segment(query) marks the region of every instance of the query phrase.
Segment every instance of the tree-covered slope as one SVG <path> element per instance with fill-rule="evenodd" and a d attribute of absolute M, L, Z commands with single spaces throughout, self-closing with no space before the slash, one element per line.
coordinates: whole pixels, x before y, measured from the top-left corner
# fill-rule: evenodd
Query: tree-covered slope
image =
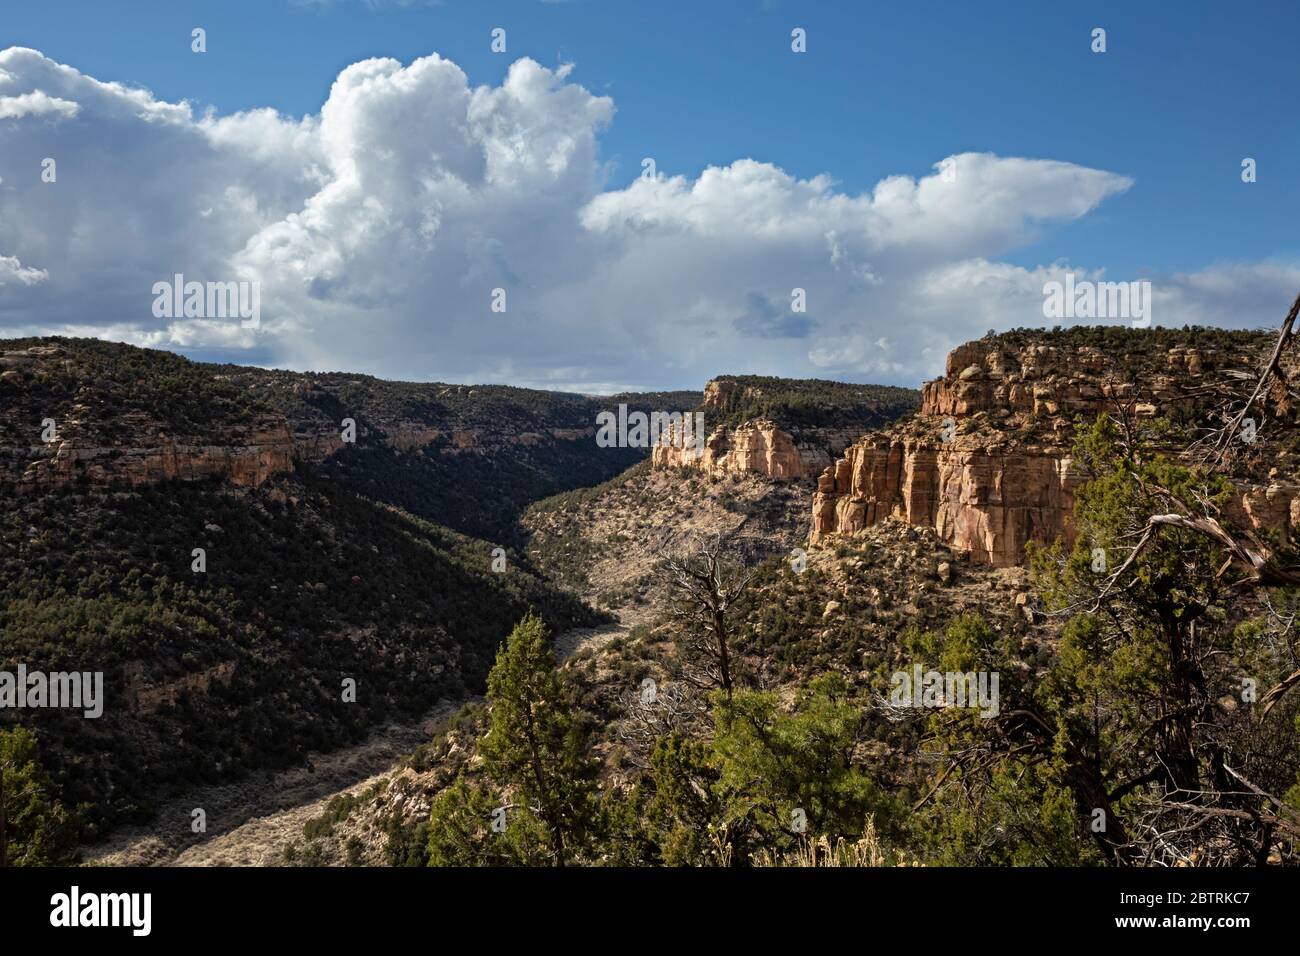
<path fill-rule="evenodd" d="M 554 591 L 507 554 L 503 571 L 493 572 L 490 546 L 356 497 L 311 475 L 277 480 L 253 491 L 212 483 L 169 483 L 130 492 L 71 492 L 9 499 L 0 531 L 1 669 L 103 671 L 106 703 L 98 720 L 67 711 L 8 711 L 2 720 L 20 719 L 38 730 L 69 801 L 88 804 L 90 819 L 108 821 L 144 815 L 153 796 L 184 785 L 228 779 L 253 766 L 282 764 L 357 739 L 379 721 L 420 714 L 437 700 L 479 692 L 498 642 L 520 615 L 534 607 L 558 628 L 598 620 L 575 600 Z M 356 681 L 356 703 L 344 702 L 343 680 Z M 206 570 L 196 572 L 194 550 L 202 549 Z"/>

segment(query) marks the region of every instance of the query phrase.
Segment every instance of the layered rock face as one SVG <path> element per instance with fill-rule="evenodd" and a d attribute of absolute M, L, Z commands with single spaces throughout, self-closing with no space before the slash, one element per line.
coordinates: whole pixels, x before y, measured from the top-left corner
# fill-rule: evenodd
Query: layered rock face
<path fill-rule="evenodd" d="M 27 450 L 30 461 L 11 485 L 19 493 L 52 490 L 85 481 L 95 484 L 137 487 L 172 479 L 195 480 L 216 477 L 240 486 L 256 487 L 272 477 L 292 470 L 296 446 L 285 422 L 270 420 L 233 430 L 228 444 L 186 444 L 161 435 L 156 445 L 145 447 L 118 446 L 104 447 L 79 442 L 76 438 L 60 439 Z"/>
<path fill-rule="evenodd" d="M 859 429 L 821 429 L 801 432 L 798 439 L 769 419 L 758 419 L 730 428 L 718 428 L 706 438 L 702 448 L 698 450 L 689 442 L 665 439 L 652 450 L 652 464 L 656 469 L 671 468 L 695 469 L 714 476 L 749 473 L 777 480 L 811 478 L 830 465 L 860 434 Z"/>
<path fill-rule="evenodd" d="M 1008 342 L 1004 336 L 968 343 L 949 354 L 945 378 L 925 383 L 921 411 L 911 420 L 862 438 L 820 476 L 813 506 L 812 543 L 821 543 L 837 535 L 850 535 L 889 517 L 935 529 L 941 539 L 978 561 L 1004 567 L 1022 563 L 1027 542 L 1072 544 L 1074 493 L 1083 479 L 1073 469 L 1070 454 L 1076 416 L 1091 418 L 1104 410 L 1122 407 L 1138 418 L 1187 415 L 1198 406 L 1198 387 L 1212 374 L 1246 374 L 1258 368 L 1258 350 L 1250 347 L 1196 348 L 1177 346 L 1141 358 L 1085 345 L 1052 344 L 1050 334 L 1045 341 Z M 1244 483 L 1228 514 L 1255 528 L 1276 529 L 1289 536 L 1300 518 L 1300 488 L 1290 475 L 1262 483 Z"/>
<path fill-rule="evenodd" d="M 655 469 L 692 469 L 714 476 L 752 474 L 775 480 L 811 479 L 834 462 L 873 420 L 879 421 L 891 419 L 897 412 L 864 409 L 856 426 L 846 426 L 837 420 L 854 414 L 840 408 L 841 415 L 829 415 L 827 424 L 790 427 L 770 417 L 762 416 L 736 424 L 713 427 L 700 447 L 675 432 L 663 437 L 652 451 L 652 464 Z M 706 430 L 714 420 L 732 418 L 731 410 L 747 403 L 761 401 L 765 396 L 762 388 L 731 379 L 721 378 L 709 381 L 705 386 L 702 408 Z M 852 386 L 836 384 L 837 389 L 851 390 Z M 805 384 L 792 380 L 791 385 L 797 388 Z"/>
<path fill-rule="evenodd" d="M 596 432 L 589 413 L 596 403 L 493 387 L 440 386 L 190 363 L 176 356 L 105 343 L 70 340 L 12 340 L 27 347 L 0 347 L 0 492 L 25 494 L 52 491 L 80 484 L 131 489 L 169 480 L 219 479 L 250 488 L 293 470 L 295 462 L 322 463 L 343 450 L 342 419 L 354 418 L 359 443 L 387 445 L 396 455 L 509 457 L 518 460 L 532 447 L 577 459 Z"/>
<path fill-rule="evenodd" d="M 1114 407 L 1114 401 L 1137 401 L 1135 411 L 1139 416 L 1188 412 L 1196 403 L 1186 387 L 1189 381 L 1209 373 L 1253 368 L 1252 358 L 1237 350 L 1212 350 L 1175 345 L 1153 362 L 1143 363 L 1142 376 L 1123 373 L 1115 355 L 1094 346 L 1060 347 L 1039 342 L 1008 350 L 995 338 L 966 343 L 952 351 L 947 358 L 945 377 L 923 384 L 921 415 L 974 416 L 982 411 L 998 417 L 1013 415 L 1070 419 L 1077 414 L 1092 416 Z"/>
<path fill-rule="evenodd" d="M 973 559 L 999 566 L 1017 565 L 1023 558 L 1026 541 L 1048 543 L 1060 535 L 1072 541 L 1073 490 L 1078 484 L 1065 454 L 1039 449 L 1012 450 L 948 445 L 921 438 L 872 437 L 850 447 L 839 461 L 820 476 L 814 502 L 812 542 L 817 543 L 834 534 L 851 534 L 892 516 L 913 524 L 933 528 L 942 540 L 969 553 Z"/>
<path fill-rule="evenodd" d="M 9 475 L 0 474 L 0 485 L 19 493 L 53 490 L 84 481 L 97 485 L 137 487 L 168 480 L 199 480 L 218 477 L 240 486 L 257 487 L 272 477 L 293 471 L 294 461 L 321 462 L 343 449 L 342 431 L 315 432 L 301 428 L 292 431 L 285 418 L 272 417 L 231 428 L 221 443 L 196 443 L 158 433 L 154 443 L 146 443 L 147 436 L 138 434 L 126 443 L 104 446 L 71 434 L 76 431 L 75 422 L 67 429 L 71 437 L 59 437 L 45 445 L 4 449 Z M 591 438 L 595 429 L 552 429 L 547 432 L 504 436 L 469 429 L 445 430 L 404 423 L 381 437 L 388 446 L 399 452 L 416 451 L 441 438 L 449 441 L 445 454 L 472 452 L 481 454 L 510 453 L 512 444 L 534 446 L 562 441 L 573 442 Z"/>
<path fill-rule="evenodd" d="M 140 408 L 138 394 L 116 395 L 117 391 L 129 393 L 137 386 L 135 380 L 117 378 L 122 372 L 94 365 L 94 359 L 62 345 L 48 344 L 0 351 L 1 385 L 4 401 L 0 408 L 0 490 L 21 493 L 50 491 L 82 483 L 134 488 L 172 479 L 197 480 L 213 477 L 251 488 L 292 469 L 295 455 L 317 454 L 314 443 L 299 448 L 284 416 L 264 411 L 237 422 L 215 415 L 210 428 L 174 434 L 157 415 Z M 166 381 L 170 370 L 158 372 L 157 381 Z"/>
<path fill-rule="evenodd" d="M 826 436 L 827 446 L 805 442 L 797 446 L 793 437 L 770 420 L 761 419 L 730 428 L 718 428 L 706 438 L 701 448 L 673 436 L 665 437 L 652 451 L 653 468 L 692 468 L 713 475 L 752 473 L 775 479 L 797 479 L 809 477 L 830 462 L 835 444 L 841 452 L 853 438 L 848 431 L 839 436 Z"/>

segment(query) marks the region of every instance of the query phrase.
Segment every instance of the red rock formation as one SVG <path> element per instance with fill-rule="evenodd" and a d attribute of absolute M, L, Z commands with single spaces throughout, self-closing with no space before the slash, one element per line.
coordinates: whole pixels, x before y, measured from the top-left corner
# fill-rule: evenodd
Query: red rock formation
<path fill-rule="evenodd" d="M 1178 413 L 1192 408 L 1195 383 L 1206 373 L 1227 368 L 1246 370 L 1258 367 L 1254 354 L 1179 348 L 1169 350 L 1158 365 L 1137 375 L 1097 348 L 1030 344 L 1011 350 L 994 338 L 961 345 L 948 356 L 946 377 L 924 384 L 922 406 L 915 418 L 861 439 L 820 476 L 813 504 L 812 543 L 821 543 L 836 535 L 851 534 L 890 517 L 933 528 L 942 539 L 977 560 L 999 566 L 1021 564 L 1029 540 L 1048 545 L 1059 538 L 1072 544 L 1074 492 L 1082 479 L 1071 470 L 1070 448 L 1076 414 L 1091 418 L 1117 401 L 1131 406 L 1137 416 Z M 1250 527 L 1293 533 L 1300 520 L 1300 483 L 1274 480 L 1265 485 L 1239 483 L 1240 495 L 1229 508 L 1229 515 Z"/>
<path fill-rule="evenodd" d="M 776 480 L 810 479 L 836 459 L 867 427 L 892 420 L 915 407 L 915 391 L 809 380 L 789 380 L 752 376 L 736 379 L 721 377 L 706 382 L 699 414 L 708 433 L 700 448 L 670 432 L 652 450 L 652 467 L 692 469 L 712 475 L 753 474 Z"/>
<path fill-rule="evenodd" d="M 28 463 L 11 486 L 19 493 L 59 488 L 85 480 L 95 484 L 137 487 L 171 479 L 190 480 L 219 477 L 238 485 L 256 487 L 272 477 L 292 470 L 295 444 L 284 421 L 267 420 L 246 428 L 232 428 L 227 444 L 187 444 L 163 435 L 153 447 L 103 447 L 80 443 L 75 437 L 27 449 Z"/>
<path fill-rule="evenodd" d="M 694 469 L 716 476 L 750 473 L 778 480 L 810 478 L 834 461 L 835 456 L 842 453 L 860 432 L 854 429 L 824 429 L 806 430 L 798 441 L 770 419 L 756 419 L 731 428 L 717 428 L 707 437 L 701 450 L 668 435 L 652 451 L 652 466 L 657 469 L 675 468 Z"/>
<path fill-rule="evenodd" d="M 715 475 L 750 472 L 776 479 L 795 479 L 810 476 L 812 468 L 795 446 L 791 436 L 768 419 L 744 423 L 734 429 L 718 428 L 706 438 L 701 449 L 688 440 L 684 442 L 675 434 L 662 437 L 660 444 L 652 449 L 652 466 L 657 469 L 672 468 L 691 468 Z"/>
<path fill-rule="evenodd" d="M 1070 540 L 1075 477 L 1070 474 L 1068 456 L 1035 450 L 1012 452 L 924 440 L 875 437 L 851 446 L 836 464 L 822 473 L 814 499 L 813 542 L 818 543 L 833 534 L 850 534 L 890 517 L 933 528 L 940 538 L 969 553 L 975 559 L 1001 567 L 1020 563 L 1027 540 L 1048 543 L 1063 533 Z"/>

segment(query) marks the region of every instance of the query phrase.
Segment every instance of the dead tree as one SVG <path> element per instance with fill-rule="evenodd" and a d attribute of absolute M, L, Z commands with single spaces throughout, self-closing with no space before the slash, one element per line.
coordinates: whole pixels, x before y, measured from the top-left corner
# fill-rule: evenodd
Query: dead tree
<path fill-rule="evenodd" d="M 644 770 L 649 770 L 648 757 L 657 741 L 694 724 L 708 713 L 707 701 L 698 689 L 678 683 L 655 687 L 653 694 L 647 694 L 644 688 L 633 688 L 625 693 L 621 703 L 626 719 L 618 730 L 618 738 L 631 746 L 626 758 L 632 765 Z"/>
<path fill-rule="evenodd" d="M 1278 337 L 1273 350 L 1254 388 L 1237 414 L 1222 431 L 1216 443 L 1217 454 L 1214 460 L 1215 468 L 1222 467 L 1230 447 L 1249 411 L 1272 386 L 1278 385 L 1282 396 L 1289 390 L 1289 383 L 1283 370 L 1283 359 L 1297 334 L 1295 325 L 1300 312 L 1300 295 L 1297 295 L 1279 330 Z"/>
<path fill-rule="evenodd" d="M 667 599 L 669 616 L 679 627 L 682 646 L 688 660 L 686 679 L 697 686 L 721 688 L 729 700 L 732 696 L 736 675 L 734 639 L 738 615 L 749 599 L 754 572 L 727 560 L 721 539 L 693 544 L 684 555 L 664 556 L 662 565 L 669 592 Z"/>

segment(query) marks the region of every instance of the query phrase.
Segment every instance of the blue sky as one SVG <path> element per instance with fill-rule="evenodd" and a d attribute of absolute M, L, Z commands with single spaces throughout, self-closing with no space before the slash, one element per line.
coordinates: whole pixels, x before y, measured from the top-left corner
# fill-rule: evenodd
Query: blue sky
<path fill-rule="evenodd" d="M 1295 220 L 1300 207 L 1300 113 L 1294 50 L 1300 19 L 1296 3 L 1042 3 L 709 2 L 445 2 L 435 6 L 360 0 L 100 3 L 44 0 L 11 8 L 0 19 L 0 47 L 27 46 L 94 79 L 146 88 L 160 103 L 188 102 L 197 118 L 210 108 L 220 117 L 268 106 L 292 121 L 317 116 L 341 69 L 371 57 L 390 57 L 406 65 L 435 51 L 464 71 L 470 86 L 501 87 L 512 62 L 527 56 L 549 70 L 573 63 L 565 81 L 612 101 L 612 118 L 595 135 L 595 173 L 601 191 L 627 190 L 641 173 L 641 157 L 653 156 L 660 173 L 696 182 L 706 168 L 753 158 L 801 181 L 829 175 L 834 193 L 857 197 L 891 175 L 922 179 L 946 156 L 967 153 L 1056 161 L 1132 180 L 1128 188 L 1109 188 L 1082 214 L 1056 214 L 1020 225 L 1014 241 L 992 242 L 987 258 L 1029 271 L 1060 261 L 1116 279 L 1164 278 L 1232 267 L 1292 267 L 1300 258 Z M 908 380 L 936 365 L 934 353 L 964 331 L 945 327 L 908 357 L 867 360 L 851 349 L 844 361 L 785 363 L 790 344 L 751 356 L 738 341 L 717 341 L 716 369 Z M 580 387 L 692 383 L 707 362 L 680 362 L 652 382 L 632 361 L 603 375 L 609 356 L 593 348 L 565 368 L 488 363 L 481 355 L 463 371 L 442 360 L 430 375 L 516 375 L 534 385 L 550 380 Z M 175 335 L 153 341 L 193 353 L 314 364 L 344 356 L 285 352 L 267 343 L 196 343 Z M 815 324 L 843 331 L 853 310 L 840 296 L 834 316 L 811 309 Z M 359 355 L 376 372 L 421 377 L 415 366 Z M 24 245 L 20 225 L 0 222 L 0 257 Z M 1194 319 L 1213 320 L 1224 302 L 1191 302 L 1176 300 Z M 27 328 L 32 314 L 6 302 L 0 294 L 0 321 Z M 199 57 L 188 48 L 191 27 L 206 28 L 209 52 Z M 507 29 L 507 55 L 491 53 L 488 33 L 497 26 Z M 791 54 L 790 29 L 807 29 L 808 53 Z M 1242 157 L 1258 160 L 1258 182 L 1241 182 Z M 1107 52 L 1091 53 L 1090 30 L 1107 30 Z M 741 279 L 734 293 L 739 308 L 757 292 Z M 983 254 L 964 247 L 953 261 Z M 1191 287 L 1218 287 L 1219 275 Z"/>

